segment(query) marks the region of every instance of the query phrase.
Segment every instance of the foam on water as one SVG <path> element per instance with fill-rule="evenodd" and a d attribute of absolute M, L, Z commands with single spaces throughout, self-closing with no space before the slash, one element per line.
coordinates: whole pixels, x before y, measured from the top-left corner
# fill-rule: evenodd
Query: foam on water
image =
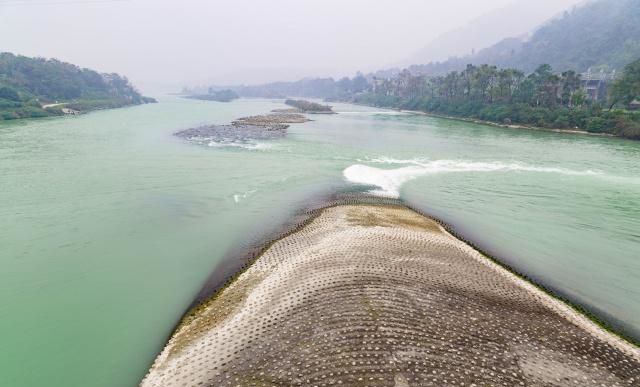
<path fill-rule="evenodd" d="M 250 190 L 240 194 L 234 194 L 233 197 L 235 203 L 241 203 L 239 202 L 245 199 L 249 196 L 258 191 L 256 190 Z"/>
<path fill-rule="evenodd" d="M 273 148 L 273 144 L 265 143 L 254 143 L 232 142 L 220 142 L 210 141 L 208 144 L 209 147 L 233 147 L 240 148 L 248 150 L 265 150 Z"/>
<path fill-rule="evenodd" d="M 390 197 L 399 197 L 401 185 L 409 181 L 427 175 L 440 173 L 465 172 L 523 171 L 524 172 L 553 173 L 578 176 L 603 175 L 602 172 L 590 170 L 578 171 L 564 168 L 533 166 L 520 163 L 490 162 L 476 162 L 461 160 L 437 160 L 431 161 L 421 158 L 403 160 L 383 157 L 367 160 L 369 163 L 393 165 L 405 165 L 405 166 L 393 169 L 379 168 L 361 164 L 351 165 L 343 171 L 344 178 L 353 183 L 375 186 L 380 188 L 370 191 L 370 193 Z"/>

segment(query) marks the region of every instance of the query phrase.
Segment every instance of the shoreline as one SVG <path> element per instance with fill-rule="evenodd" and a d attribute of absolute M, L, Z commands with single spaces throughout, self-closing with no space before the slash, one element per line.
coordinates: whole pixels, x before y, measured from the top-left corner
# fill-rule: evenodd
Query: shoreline
<path fill-rule="evenodd" d="M 594 133 L 583 130 L 575 129 L 546 128 L 542 127 L 530 126 L 519 124 L 506 124 L 492 121 L 488 121 L 479 119 L 462 117 L 445 115 L 417 110 L 412 110 L 374 105 L 367 104 L 349 101 L 343 101 L 343 103 L 366 107 L 376 108 L 410 114 L 419 115 L 447 120 L 457 121 L 508 129 L 526 130 L 567 134 L 580 135 L 628 140 L 635 140 L 631 138 L 626 138 L 618 135 L 606 133 Z"/>
<path fill-rule="evenodd" d="M 607 332 L 630 344 L 640 348 L 640 331 L 631 327 L 608 313 L 603 311 L 596 306 L 581 302 L 565 291 L 549 284 L 542 277 L 520 270 L 508 262 L 503 253 L 492 251 L 492 247 L 487 245 L 474 235 L 475 233 L 462 225 L 457 225 L 447 219 L 446 215 L 432 209 L 423 209 L 409 202 L 403 202 L 404 205 L 419 213 L 436 221 L 446 230 L 456 238 L 468 245 L 491 261 L 517 277 L 537 288 L 552 298 L 564 303 L 579 314 L 584 316 Z"/>
<path fill-rule="evenodd" d="M 248 241 L 241 246 L 237 246 L 229 251 L 210 275 L 180 318 L 184 318 L 193 309 L 208 299 L 215 296 L 219 291 L 230 284 L 261 256 L 272 244 L 298 231 L 307 225 L 325 209 L 339 205 L 348 204 L 402 204 L 401 199 L 381 197 L 364 193 L 319 193 L 310 197 L 305 206 L 301 206 L 294 210 L 292 215 L 285 221 L 269 230 L 265 230 L 254 240 Z"/>
<path fill-rule="evenodd" d="M 640 350 L 630 342 L 606 330 L 593 321 L 593 317 L 585 315 L 576 309 L 574 305 L 569 304 L 549 293 L 547 289 L 529 281 L 499 262 L 456 237 L 447 226 L 432 217 L 424 216 L 421 211 L 405 205 L 398 199 L 389 199 L 366 195 L 335 195 L 329 200 L 303 212 L 297 212 L 298 215 L 281 227 L 279 237 L 265 241 L 257 255 L 256 242 L 245 253 L 241 259 L 235 254 L 234 265 L 221 265 L 214 273 L 176 328 L 172 337 L 176 336 L 180 331 L 185 329 L 185 321 L 202 311 L 206 304 L 222 297 L 237 285 L 237 281 L 247 273 L 275 245 L 288 238 L 294 238 L 296 233 L 300 232 L 316 221 L 318 217 L 332 209 L 347 206 L 389 206 L 403 208 L 438 224 L 442 232 L 457 242 L 457 246 L 478 262 L 491 269 L 496 276 L 507 280 L 526 290 L 527 294 L 533 295 L 538 299 L 543 300 L 545 305 L 568 321 L 586 331 L 592 336 L 620 350 L 640 362 Z M 225 271 L 233 270 L 235 266 L 235 272 L 222 283 L 220 281 Z M 156 367 L 162 355 L 169 348 L 166 347 L 156 361 Z"/>
<path fill-rule="evenodd" d="M 131 108 L 150 104 L 159 103 L 156 99 L 152 102 L 134 103 L 120 106 L 112 107 L 101 107 L 93 108 L 85 110 L 76 110 L 70 109 L 74 113 L 50 114 L 42 116 L 36 117 L 25 117 L 6 119 L 0 119 L 0 126 L 4 123 L 19 123 L 32 120 L 40 120 L 61 118 L 78 117 L 97 112 L 106 111 L 117 110 Z M 71 104 L 74 102 L 66 102 L 60 103 L 54 105 L 64 105 Z"/>
<path fill-rule="evenodd" d="M 591 305 L 585 305 L 562 291 L 545 283 L 544 279 L 519 270 L 506 262 L 506 260 L 465 231 L 463 227 L 457 226 L 448 220 L 445 215 L 429 209 L 423 209 L 403 199 L 375 195 L 364 192 L 325 193 L 312 196 L 307 203 L 296 208 L 287 220 L 271 229 L 261 231 L 258 237 L 230 250 L 209 276 L 190 304 L 182 313 L 181 320 L 202 303 L 228 286 L 253 264 L 274 243 L 298 231 L 316 218 L 325 209 L 346 204 L 400 205 L 436 222 L 455 238 L 468 245 L 492 262 L 508 272 L 535 287 L 549 296 L 565 304 L 577 313 L 583 315 L 602 329 L 629 344 L 640 347 L 640 337 L 635 336 L 636 332 L 606 313 Z M 179 320 L 172 330 L 171 335 L 179 325 Z"/>
<path fill-rule="evenodd" d="M 510 267 L 505 265 L 458 237 L 446 227 L 443 226 L 444 231 L 464 245 L 472 255 L 480 261 L 489 266 L 498 274 L 508 278 L 529 291 L 543 298 L 548 302 L 547 306 L 554 308 L 557 312 L 577 325 L 610 344 L 626 352 L 640 361 L 640 348 L 630 341 L 616 333 L 618 332 L 611 331 L 602 326 L 599 321 L 594 321 L 593 317 L 586 314 L 567 301 L 560 298 L 550 292 L 547 288 L 528 279 Z"/>
<path fill-rule="evenodd" d="M 509 129 L 528 130 L 551 132 L 555 133 L 572 134 L 600 137 L 621 138 L 621 137 L 615 135 L 604 133 L 594 133 L 582 130 L 576 129 L 545 128 L 543 127 L 530 126 L 519 124 L 502 124 L 497 122 L 478 119 L 444 115 L 440 114 L 414 110 L 396 109 L 391 109 L 403 112 L 418 115 L 422 115 L 430 117 L 451 120 L 490 126 Z"/>

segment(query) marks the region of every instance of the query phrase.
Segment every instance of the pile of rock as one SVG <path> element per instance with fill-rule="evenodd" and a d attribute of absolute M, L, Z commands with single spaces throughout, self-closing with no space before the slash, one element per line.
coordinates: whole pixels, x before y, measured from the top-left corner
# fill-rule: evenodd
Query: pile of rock
<path fill-rule="evenodd" d="M 287 124 L 283 128 L 271 126 L 245 125 L 232 125 L 211 125 L 188 129 L 175 133 L 176 136 L 195 142 L 207 142 L 212 141 L 218 143 L 244 143 L 253 140 L 269 140 L 283 137 L 286 133 Z"/>
<path fill-rule="evenodd" d="M 273 114 L 244 117 L 237 120 L 233 121 L 232 125 L 237 126 L 252 125 L 266 127 L 274 129 L 285 129 L 289 127 L 288 124 L 297 123 L 303 123 L 309 121 L 305 116 L 295 113 L 277 113 Z"/>
<path fill-rule="evenodd" d="M 198 143 L 208 143 L 227 144 L 238 143 L 242 144 L 249 143 L 256 140 L 269 140 L 284 137 L 286 134 L 286 129 L 293 123 L 302 123 L 310 120 L 300 114 L 286 113 L 271 114 L 243 117 L 227 125 L 210 125 L 183 130 L 174 134 L 177 136 Z"/>

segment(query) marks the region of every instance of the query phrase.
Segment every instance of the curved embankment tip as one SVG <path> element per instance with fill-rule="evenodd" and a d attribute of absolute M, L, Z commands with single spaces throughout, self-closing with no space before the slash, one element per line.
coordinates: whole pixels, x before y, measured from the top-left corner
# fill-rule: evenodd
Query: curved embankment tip
<path fill-rule="evenodd" d="M 140 385 L 145 386 L 179 386 L 427 386 L 638 386 L 640 379 L 640 356 L 638 349 L 605 332 L 575 311 L 510 273 L 453 237 L 435 222 L 405 207 L 393 205 L 341 205 L 325 209 L 304 228 L 273 243 L 237 280 L 185 318 Z"/>

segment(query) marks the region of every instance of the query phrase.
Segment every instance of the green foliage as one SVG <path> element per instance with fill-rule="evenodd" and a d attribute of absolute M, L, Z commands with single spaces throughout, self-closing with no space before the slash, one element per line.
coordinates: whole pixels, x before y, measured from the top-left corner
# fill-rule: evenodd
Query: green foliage
<path fill-rule="evenodd" d="M 592 117 L 588 119 L 587 120 L 586 126 L 586 130 L 590 132 L 599 133 L 605 132 L 607 128 L 607 120 L 601 117 L 595 116 L 597 117 Z"/>
<path fill-rule="evenodd" d="M 407 71 L 400 74 L 397 78 L 384 80 L 376 85 L 376 93 L 364 93 L 354 97 L 355 102 L 377 106 L 430 112 L 450 116 L 470 118 L 509 124 L 519 124 L 547 128 L 580 129 L 595 133 L 606 133 L 631 138 L 640 138 L 640 112 L 634 113 L 622 110 L 604 111 L 600 105 L 589 100 L 580 88 L 580 76 L 573 71 L 566 71 L 557 76 L 549 65 L 542 65 L 527 76 L 514 69 L 500 69 L 486 65 L 478 66 L 468 65 L 464 71 L 435 77 L 413 76 Z M 625 74 L 616 85 L 621 94 L 620 100 L 629 101 L 637 97 L 640 69 L 640 61 L 627 67 Z"/>
<path fill-rule="evenodd" d="M 284 103 L 288 105 L 296 108 L 303 112 L 323 112 L 327 113 L 332 112 L 332 108 L 330 106 L 308 101 L 302 100 L 298 100 L 288 99 Z"/>
<path fill-rule="evenodd" d="M 293 82 L 277 82 L 260 85 L 250 86 L 241 86 L 234 89 L 239 95 L 247 97 L 285 98 L 289 96 L 325 98 L 335 98 L 341 95 L 341 91 L 336 81 L 332 78 L 315 78 L 311 79 L 305 79 Z"/>
<path fill-rule="evenodd" d="M 636 0 L 601 0 L 588 2 L 541 26 L 528 38 L 508 38 L 482 50 L 475 54 L 460 58 L 455 57 L 443 62 L 413 65 L 409 69 L 414 73 L 438 75 L 453 71 L 460 71 L 469 63 L 486 63 L 505 68 L 514 68 L 529 72 L 534 71 L 542 58 L 554 68 L 561 71 L 572 70 L 583 72 L 589 70 L 620 70 L 627 64 L 640 57 L 640 3 Z"/>
<path fill-rule="evenodd" d="M 413 99 L 407 101 L 400 97 L 391 95 L 386 95 L 370 93 L 366 93 L 354 97 L 354 102 L 366 105 L 379 107 L 396 108 L 396 109 L 403 108 L 414 110 L 427 110 L 418 105 L 421 101 L 418 99 Z"/>
<path fill-rule="evenodd" d="M 0 98 L 13 101 L 21 101 L 21 100 L 20 96 L 16 90 L 10 87 L 6 86 L 1 86 L 0 89 Z"/>
<path fill-rule="evenodd" d="M 148 98 L 141 96 L 133 87 L 126 78 L 116 74 L 100 74 L 92 70 L 80 68 L 74 65 L 53 59 L 35 58 L 14 55 L 10 53 L 0 53 L 0 115 L 5 119 L 40 117 L 55 114 L 61 114 L 61 109 L 41 108 L 43 104 L 55 102 L 72 102 L 84 108 L 80 111 L 90 110 L 91 106 L 97 105 L 102 106 L 121 106 L 151 102 Z M 104 101 L 100 103 L 86 102 L 88 101 Z M 6 101 L 19 102 L 13 105 Z"/>
<path fill-rule="evenodd" d="M 538 107 L 574 106 L 576 99 L 573 97 L 580 93 L 580 77 L 574 71 L 568 71 L 559 76 L 553 73 L 552 68 L 548 65 L 541 65 L 534 72 L 527 76 L 515 69 L 499 69 L 494 66 L 484 65 L 478 66 L 468 65 L 464 71 L 460 72 L 455 71 L 443 76 L 429 77 L 412 75 L 407 71 L 403 72 L 395 79 L 387 79 L 378 84 L 376 88 L 376 94 L 393 95 L 405 98 L 412 98 L 429 96 L 434 99 L 440 99 L 462 103 L 472 102 L 476 104 L 511 103 L 523 103 Z"/>
<path fill-rule="evenodd" d="M 577 69 L 581 71 L 591 68 L 620 69 L 635 58 L 640 57 L 640 3 L 636 0 L 600 0 L 578 8 L 572 12 L 567 12 L 563 17 L 550 22 L 535 32 L 529 41 L 525 42 L 513 58 L 508 58 L 497 64 L 529 70 L 542 58 L 554 67 L 562 70 Z"/>
<path fill-rule="evenodd" d="M 190 95 L 188 98 L 221 102 L 229 102 L 235 99 L 239 98 L 239 96 L 236 92 L 229 89 L 221 90 L 215 90 L 212 88 L 210 88 L 207 94 Z"/>
<path fill-rule="evenodd" d="M 621 78 L 615 81 L 611 89 L 611 106 L 612 106 L 620 102 L 626 106 L 635 100 L 640 100 L 640 60 L 636 60 L 635 62 L 631 63 L 625 67 L 623 75 Z"/>
<path fill-rule="evenodd" d="M 617 135 L 627 138 L 633 139 L 640 140 L 640 114 L 634 113 L 630 115 L 620 115 L 613 118 L 610 121 L 615 129 Z"/>
<path fill-rule="evenodd" d="M 66 108 L 82 112 L 83 111 L 99 110 L 104 109 L 118 108 L 131 105 L 128 100 L 124 99 L 117 99 L 112 99 L 85 100 L 82 100 L 66 104 Z"/>
<path fill-rule="evenodd" d="M 20 107 L 21 105 L 21 103 L 14 100 L 5 99 L 0 97 L 0 110 L 3 109 L 13 108 Z"/>
<path fill-rule="evenodd" d="M 335 80 L 332 78 L 306 78 L 298 81 L 290 82 L 276 82 L 259 85 L 240 86 L 233 88 L 233 91 L 244 97 L 278 98 L 283 99 L 288 97 L 298 97 L 321 98 L 328 101 L 333 100 L 348 100 L 355 94 L 361 93 L 370 89 L 370 84 L 368 79 L 362 74 L 358 72 L 353 78 L 345 77 Z M 183 88 L 183 94 L 200 95 L 205 95 L 205 88 L 199 87 L 194 91 L 187 88 Z M 213 88 L 209 88 L 209 95 L 210 93 Z"/>
<path fill-rule="evenodd" d="M 44 109 L 37 107 L 30 106 L 26 105 L 18 105 L 20 106 L 9 108 L 0 108 L 0 116 L 3 120 L 7 120 L 23 118 L 34 118 L 45 117 L 49 115 Z"/>

